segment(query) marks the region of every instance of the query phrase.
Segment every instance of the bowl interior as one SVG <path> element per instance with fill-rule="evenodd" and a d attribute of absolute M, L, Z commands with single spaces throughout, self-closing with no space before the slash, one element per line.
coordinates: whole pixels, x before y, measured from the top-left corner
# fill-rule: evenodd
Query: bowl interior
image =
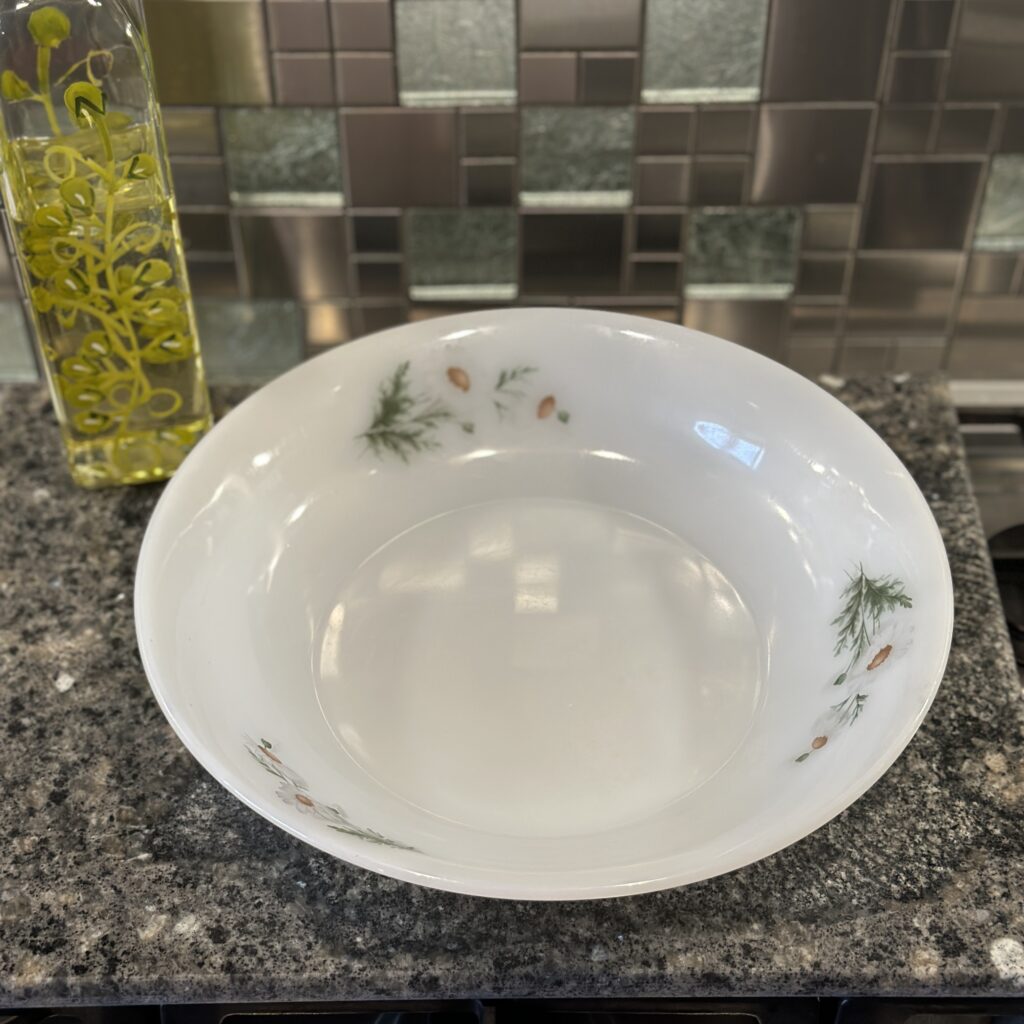
<path fill-rule="evenodd" d="M 585 311 L 511 310 L 414 324 L 338 350 L 290 373 L 240 406 L 202 443 L 166 491 L 147 534 L 136 591 L 140 644 L 157 697 L 191 749 L 221 781 L 266 816 L 318 846 L 385 873 L 464 891 L 545 898 L 608 895 L 694 880 L 746 863 L 798 839 L 845 807 L 889 765 L 915 731 L 941 677 L 951 626 L 950 585 L 942 543 L 923 498 L 897 459 L 856 417 L 811 383 L 736 346 L 653 321 Z"/>

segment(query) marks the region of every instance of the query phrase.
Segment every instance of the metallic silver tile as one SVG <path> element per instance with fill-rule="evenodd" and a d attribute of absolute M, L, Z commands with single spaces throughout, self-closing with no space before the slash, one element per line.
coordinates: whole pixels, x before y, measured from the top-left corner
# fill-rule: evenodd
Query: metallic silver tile
<path fill-rule="evenodd" d="M 400 218 L 396 215 L 363 215 L 353 212 L 351 218 L 354 248 L 357 253 L 398 253 L 400 249 Z"/>
<path fill-rule="evenodd" d="M 718 154 L 744 154 L 750 152 L 754 117 L 754 108 L 705 108 L 700 112 L 697 137 L 697 149 L 699 153 Z"/>
<path fill-rule="evenodd" d="M 737 205 L 742 202 L 749 165 L 748 159 L 729 159 L 699 159 L 693 167 L 692 173 L 693 177 L 692 202 L 701 205 Z"/>
<path fill-rule="evenodd" d="M 634 216 L 634 250 L 643 253 L 679 253 L 682 247 L 683 229 L 683 218 L 679 213 L 637 212 Z"/>
<path fill-rule="evenodd" d="M 182 157 L 171 159 L 170 164 L 178 208 L 186 208 L 190 206 L 226 206 L 228 202 L 228 193 L 225 172 L 224 161 L 216 157 Z"/>
<path fill-rule="evenodd" d="M 576 52 L 563 53 L 525 53 L 520 56 L 519 75 L 519 101 L 524 104 L 563 104 L 576 102 L 578 74 Z"/>
<path fill-rule="evenodd" d="M 784 351 L 783 331 L 787 304 L 782 301 L 730 299 L 695 299 L 687 298 L 684 305 L 683 322 L 687 326 L 745 346 L 771 358 L 781 359 Z"/>
<path fill-rule="evenodd" d="M 304 307 L 305 321 L 305 337 L 308 355 L 313 355 L 349 340 L 352 336 L 349 306 L 339 303 L 322 302 L 309 304 Z"/>
<path fill-rule="evenodd" d="M 785 295 L 791 289 L 796 277 L 796 262 L 800 225 L 800 211 L 785 208 L 773 209 L 744 208 L 737 210 L 695 210 L 690 215 L 687 242 L 687 285 L 745 285 L 774 286 Z"/>
<path fill-rule="evenodd" d="M 784 361 L 795 371 L 809 378 L 814 379 L 833 370 L 836 354 L 836 342 L 832 337 L 812 338 L 797 338 L 791 341 Z"/>
<path fill-rule="evenodd" d="M 866 373 L 870 374 L 883 373 L 890 369 L 896 343 L 890 340 L 862 340 L 852 339 L 845 342 L 840 353 L 839 372 L 846 374 Z"/>
<path fill-rule="evenodd" d="M 1024 250 L 1024 155 L 1000 155 L 993 158 L 991 165 L 974 241 L 974 249 L 1003 250 Z"/>
<path fill-rule="evenodd" d="M 194 253 L 227 255 L 233 253 L 233 246 L 230 221 L 228 213 L 184 212 L 179 215 L 180 228 L 186 252 L 190 254 Z"/>
<path fill-rule="evenodd" d="M 982 165 L 972 161 L 876 163 L 868 208 L 863 244 L 865 248 L 898 249 L 959 249 L 963 247 Z"/>
<path fill-rule="evenodd" d="M 213 298 L 236 299 L 241 297 L 238 270 L 233 256 L 209 257 L 191 255 L 188 260 L 189 285 L 192 295 L 197 298 Z"/>
<path fill-rule="evenodd" d="M 609 295 L 618 293 L 620 289 L 623 245 L 624 217 L 619 214 L 589 213 L 526 213 L 521 216 L 522 248 L 522 271 L 521 292 L 530 294 Z"/>
<path fill-rule="evenodd" d="M 354 263 L 353 268 L 355 276 L 357 292 L 360 296 L 396 296 L 405 294 L 405 287 L 402 274 L 402 264 L 397 262 Z"/>
<path fill-rule="evenodd" d="M 406 323 L 408 319 L 408 308 L 405 304 L 385 303 L 367 305 L 361 304 L 358 311 L 358 315 L 361 320 L 361 333 L 365 334 L 383 330 Z"/>
<path fill-rule="evenodd" d="M 338 103 L 347 106 L 388 106 L 397 103 L 397 95 L 394 56 L 390 53 L 355 52 L 335 54 L 335 79 Z"/>
<path fill-rule="evenodd" d="M 898 254 L 860 253 L 856 258 L 848 310 L 847 330 L 851 333 L 920 334 L 935 335 L 944 331 L 952 304 L 955 280 L 961 257 L 957 254 L 930 253 Z"/>
<path fill-rule="evenodd" d="M 515 111 L 493 110 L 483 110 L 477 111 L 470 109 L 462 112 L 461 119 L 463 138 L 464 155 L 474 157 L 496 157 L 500 156 L 515 157 L 518 152 L 518 115 Z"/>
<path fill-rule="evenodd" d="M 427 106 L 490 103 L 514 103 L 516 94 L 515 42 L 515 0 L 395 0 L 395 29 L 401 103 L 408 106 Z"/>
<path fill-rule="evenodd" d="M 890 102 L 901 103 L 928 102 L 937 99 L 947 61 L 946 57 L 907 55 L 894 57 L 891 64 L 887 96 Z"/>
<path fill-rule="evenodd" d="M 331 106 L 334 102 L 334 80 L 332 72 L 332 58 L 330 52 L 318 53 L 286 53 L 272 55 L 277 99 L 278 104 L 285 106 Z"/>
<path fill-rule="evenodd" d="M 267 13 L 271 48 L 278 51 L 322 51 L 328 46 L 329 31 L 327 0 L 267 0 Z"/>
<path fill-rule="evenodd" d="M 757 99 L 760 92 L 767 0 L 647 0 L 643 66 L 643 98 L 645 103 L 715 102 L 741 102 Z"/>
<path fill-rule="evenodd" d="M 38 376 L 35 360 L 32 353 L 30 337 L 21 303 L 17 299 L 0 300 L 0 381 L 12 382 L 16 381 L 27 382 L 36 380 Z"/>
<path fill-rule="evenodd" d="M 964 287 L 965 293 L 969 295 L 1005 295 L 1011 292 L 1018 260 L 1017 255 L 1010 253 L 976 252 L 970 256 Z"/>
<path fill-rule="evenodd" d="M 1024 153 L 1024 107 L 1011 107 L 1006 112 L 1005 121 L 999 148 L 1000 152 L 1007 153 Z"/>
<path fill-rule="evenodd" d="M 145 11 L 149 39 L 154 59 L 159 97 L 163 104 L 198 105 L 223 104 L 268 104 L 272 96 L 263 4 L 254 0 L 146 0 Z"/>
<path fill-rule="evenodd" d="M 696 110 L 668 108 L 663 110 L 656 108 L 641 108 L 637 113 L 637 153 L 644 155 L 678 155 L 688 153 L 691 124 L 696 118 Z"/>
<path fill-rule="evenodd" d="M 801 296 L 841 296 L 844 291 L 844 285 L 848 259 L 844 256 L 805 256 L 800 259 L 795 293 Z"/>
<path fill-rule="evenodd" d="M 486 209 L 439 210 L 419 209 L 408 210 L 406 217 L 406 255 L 410 296 L 414 301 L 493 300 L 509 299 L 515 297 L 517 281 L 517 214 L 510 208 Z"/>
<path fill-rule="evenodd" d="M 548 0 L 520 0 L 520 45 L 525 49 L 630 49 L 640 44 L 641 0 L 559 0 L 553 3 Z"/>
<path fill-rule="evenodd" d="M 926 373 L 938 371 L 942 368 L 945 355 L 946 343 L 945 338 L 933 338 L 929 339 L 899 339 L 896 344 L 891 368 L 896 371 L 916 373 Z"/>
<path fill-rule="evenodd" d="M 681 266 L 678 261 L 657 262 L 653 261 L 634 261 L 630 269 L 630 289 L 633 294 L 672 296 L 680 293 L 680 274 Z"/>
<path fill-rule="evenodd" d="M 810 209 L 805 211 L 802 244 L 803 250 L 848 250 L 853 244 L 853 231 L 856 221 L 856 210 L 852 208 L 843 209 Z"/>
<path fill-rule="evenodd" d="M 963 3 L 957 39 L 954 45 L 947 94 L 950 98 L 974 100 L 986 99 L 1001 100 L 1024 98 L 1024 61 L 1020 58 L 1024 45 L 1024 25 L 1019 0 L 971 0 Z"/>
<path fill-rule="evenodd" d="M 753 174 L 752 201 L 756 203 L 832 203 L 853 202 L 857 200 L 863 160 L 871 118 L 871 108 L 811 109 L 766 106 L 761 109 L 758 142 Z"/>
<path fill-rule="evenodd" d="M 299 363 L 303 356 L 303 339 L 302 316 L 298 304 L 288 301 L 230 301 L 196 300 L 195 308 L 205 367 L 209 381 L 218 384 L 260 384 L 284 372 Z"/>
<path fill-rule="evenodd" d="M 390 0 L 330 0 L 330 16 L 334 49 L 347 51 L 360 50 L 383 51 L 393 49 L 393 31 Z"/>
<path fill-rule="evenodd" d="M 947 48 L 954 6 L 953 0 L 905 0 L 903 7 L 897 38 L 897 48 L 901 50 L 941 50 Z"/>
<path fill-rule="evenodd" d="M 764 92 L 764 99 L 789 101 L 870 99 L 875 97 L 884 39 L 890 15 L 891 0 L 859 0 L 855 2 L 823 3 L 819 0 L 776 0 L 769 31 Z"/>
<path fill-rule="evenodd" d="M 582 53 L 581 58 L 581 99 L 582 103 L 605 104 L 626 104 L 634 102 L 637 85 L 637 54 L 597 53 Z"/>
<path fill-rule="evenodd" d="M 368 112 L 343 111 L 342 115 L 348 158 L 350 201 L 353 206 L 454 206 L 458 202 L 455 115 L 453 111 L 393 110 Z"/>
<path fill-rule="evenodd" d="M 811 336 L 819 338 L 836 338 L 839 328 L 839 307 L 835 305 L 805 305 L 791 304 L 790 310 L 789 331 L 792 336 Z"/>
<path fill-rule="evenodd" d="M 635 202 L 640 205 L 681 205 L 687 202 L 689 187 L 690 164 L 686 158 L 662 157 L 643 157 L 637 159 L 635 169 Z"/>
<path fill-rule="evenodd" d="M 947 367 L 947 374 L 954 379 L 1024 379 L 1024 346 L 1021 342 L 1019 329 L 1015 337 L 955 337 L 951 347 Z"/>
<path fill-rule="evenodd" d="M 238 220 L 245 265 L 248 269 L 251 294 L 256 298 L 297 298 L 310 302 L 348 294 L 346 267 L 347 263 L 347 244 L 342 217 L 335 215 L 272 215 L 268 216 L 240 216 Z"/>
<path fill-rule="evenodd" d="M 948 107 L 942 112 L 936 146 L 938 152 L 959 153 L 986 153 L 991 135 L 995 116 L 995 108 L 991 107 L 960 108 Z"/>
<path fill-rule="evenodd" d="M 181 107 L 163 106 L 161 111 L 168 151 L 173 156 L 219 156 L 221 151 L 220 137 L 216 109 L 211 107 Z"/>
<path fill-rule="evenodd" d="M 342 199 L 339 143 L 336 116 L 332 110 L 297 107 L 293 108 L 225 108 L 220 112 L 229 182 L 233 201 L 238 204 L 294 206 L 340 206 Z"/>
<path fill-rule="evenodd" d="M 486 162 L 474 163 L 464 162 L 463 169 L 466 204 L 473 206 L 511 206 L 515 204 L 516 194 L 516 166 L 514 161 L 508 158 L 493 158 Z"/>
<path fill-rule="evenodd" d="M 912 153 L 923 154 L 927 152 L 932 123 L 936 113 L 936 107 L 929 105 L 924 106 L 885 106 L 880 111 L 874 152 L 881 154 L 901 154 Z"/>
<path fill-rule="evenodd" d="M 0 298 L 16 298 L 19 294 L 15 272 L 7 246 L 0 242 Z"/>

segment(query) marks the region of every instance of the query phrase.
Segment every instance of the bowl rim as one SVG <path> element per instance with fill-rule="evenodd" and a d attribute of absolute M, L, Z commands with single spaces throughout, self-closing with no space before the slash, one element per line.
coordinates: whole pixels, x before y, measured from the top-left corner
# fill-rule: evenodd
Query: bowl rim
<path fill-rule="evenodd" d="M 509 307 L 437 317 L 428 322 L 442 330 L 500 320 L 529 320 L 532 316 L 569 321 L 569 326 L 596 318 L 613 327 L 656 331 L 661 341 L 676 343 L 699 337 L 702 346 L 728 346 L 737 357 L 820 398 L 825 395 L 839 420 L 845 418 L 869 445 L 881 450 L 911 487 L 910 499 L 943 566 L 939 606 L 934 615 L 937 636 L 941 626 L 943 642 L 932 647 L 929 691 L 917 713 L 909 718 L 859 778 L 787 831 L 758 834 L 712 864 L 630 881 L 565 883 L 557 885 L 529 881 L 538 873 L 510 870 L 500 878 L 489 868 L 485 877 L 459 877 L 458 862 L 418 853 L 429 865 L 456 870 L 420 871 L 403 862 L 403 851 L 368 845 L 344 834 L 326 834 L 298 827 L 276 812 L 271 800 L 250 795 L 237 772 L 206 745 L 174 697 L 175 685 L 159 667 L 148 633 L 148 596 L 159 589 L 158 531 L 162 523 L 173 515 L 179 492 L 185 492 L 196 452 L 207 451 L 218 432 L 216 428 L 203 437 L 165 487 L 149 519 L 137 559 L 134 593 L 134 613 L 139 654 L 151 691 L 173 731 L 198 763 L 239 801 L 287 833 L 329 855 L 381 875 L 435 889 L 467 895 L 514 900 L 571 901 L 603 899 L 647 893 L 694 883 L 730 873 L 781 851 L 813 834 L 861 798 L 893 765 L 913 739 L 929 711 L 942 684 L 952 645 L 955 608 L 952 575 L 941 531 L 924 496 L 904 464 L 879 434 L 839 399 L 792 369 L 744 346 L 680 325 L 628 314 L 587 308 Z M 299 364 L 255 390 L 217 423 L 231 422 L 237 410 L 264 399 L 263 393 L 284 381 L 312 373 L 319 360 L 345 358 L 344 352 L 354 346 L 381 345 L 381 339 L 422 328 L 421 324 L 404 324 L 358 338 Z M 570 878 L 570 870 L 549 873 Z"/>

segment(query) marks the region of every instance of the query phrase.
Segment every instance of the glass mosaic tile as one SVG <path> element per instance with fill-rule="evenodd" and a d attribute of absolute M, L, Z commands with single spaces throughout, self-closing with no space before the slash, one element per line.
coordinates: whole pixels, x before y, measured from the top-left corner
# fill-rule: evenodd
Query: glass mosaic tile
<path fill-rule="evenodd" d="M 288 301 L 227 301 L 197 300 L 195 307 L 201 345 L 208 378 L 212 383 L 229 384 L 256 384 L 269 380 L 297 364 L 303 358 L 303 326 L 301 309 L 298 304 Z"/>
<path fill-rule="evenodd" d="M 1024 155 L 1001 155 L 993 158 L 974 241 L 974 248 L 979 250 L 1000 251 L 1024 249 Z"/>
<path fill-rule="evenodd" d="M 38 375 L 34 359 L 30 348 L 31 342 L 20 302 L 16 300 L 0 300 L 0 381 L 32 381 L 37 379 Z"/>

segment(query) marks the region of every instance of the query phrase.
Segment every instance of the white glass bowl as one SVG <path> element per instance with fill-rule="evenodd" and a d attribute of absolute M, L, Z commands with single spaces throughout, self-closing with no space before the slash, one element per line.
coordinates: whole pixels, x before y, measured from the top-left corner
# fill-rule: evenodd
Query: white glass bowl
<path fill-rule="evenodd" d="M 187 747 L 218 780 L 260 814 L 313 845 L 365 868 L 429 886 L 509 898 L 570 899 L 623 895 L 687 883 L 737 868 L 799 840 L 850 804 L 886 770 L 914 734 L 939 686 L 952 634 L 952 591 L 943 543 L 923 497 L 897 458 L 856 416 L 811 382 L 742 348 L 677 326 L 594 311 L 518 309 L 429 320 L 369 337 L 300 366 L 248 399 L 203 440 L 165 490 L 146 533 L 136 581 L 136 616 L 141 652 L 156 698 Z"/>

